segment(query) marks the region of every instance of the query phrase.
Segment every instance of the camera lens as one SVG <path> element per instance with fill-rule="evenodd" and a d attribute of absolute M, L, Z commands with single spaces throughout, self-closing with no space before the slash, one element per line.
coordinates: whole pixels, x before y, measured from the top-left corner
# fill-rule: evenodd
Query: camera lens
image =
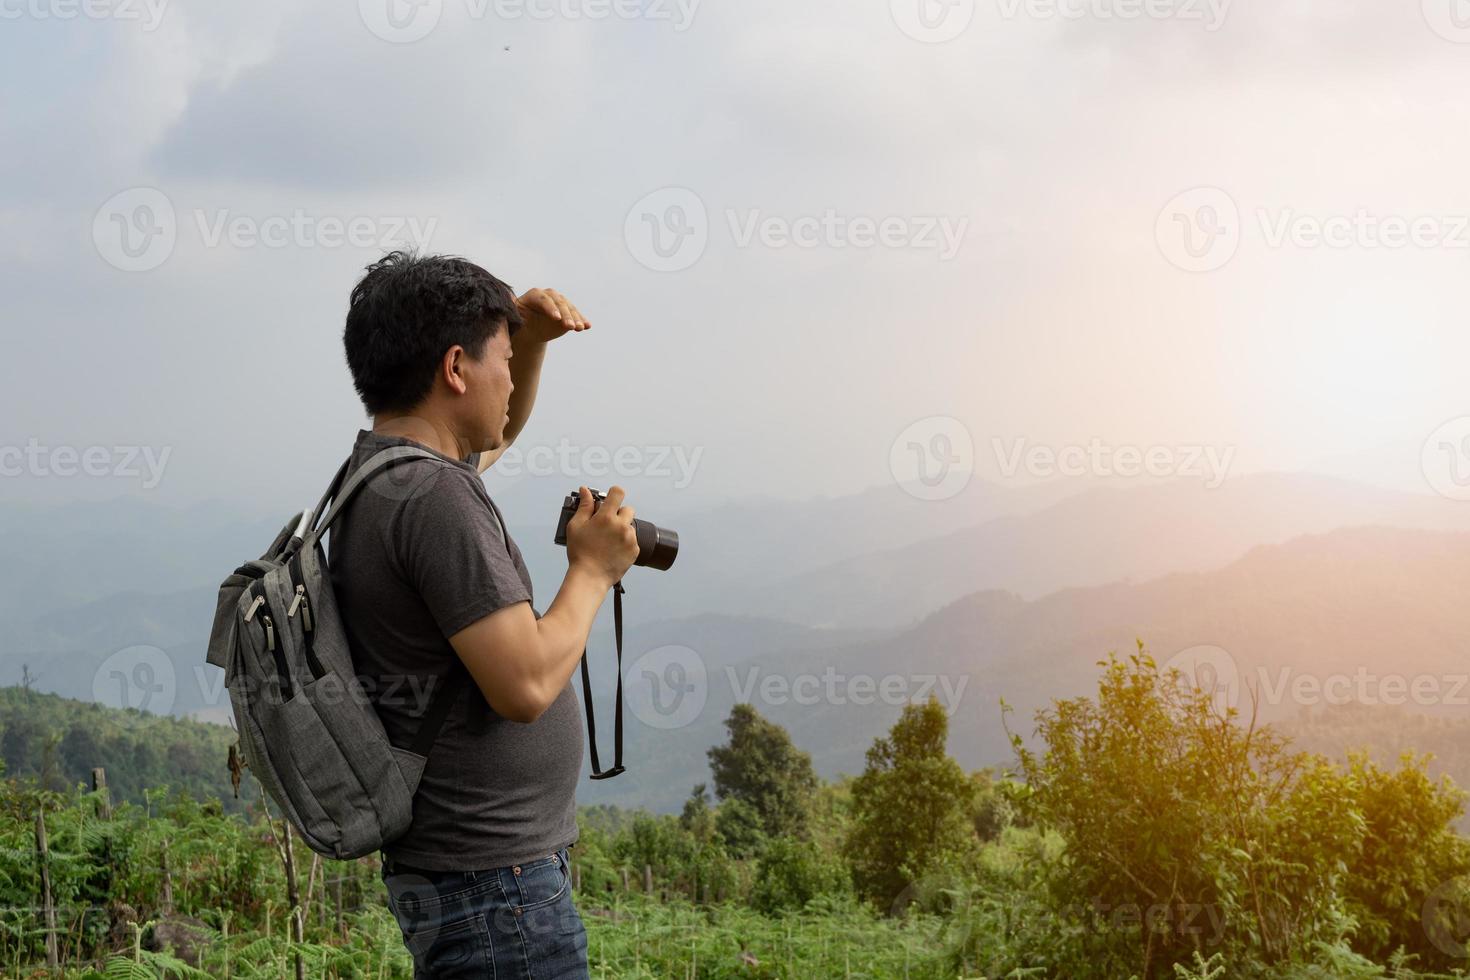
<path fill-rule="evenodd" d="M 659 527 L 647 521 L 635 518 L 634 522 L 639 548 L 639 554 L 634 565 L 661 570 L 669 569 L 677 557 L 679 545 L 678 534 L 674 531 Z"/>

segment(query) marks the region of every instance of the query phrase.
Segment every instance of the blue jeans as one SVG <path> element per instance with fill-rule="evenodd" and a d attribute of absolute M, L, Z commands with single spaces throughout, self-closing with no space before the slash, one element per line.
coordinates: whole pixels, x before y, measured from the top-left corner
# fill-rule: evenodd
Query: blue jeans
<path fill-rule="evenodd" d="M 439 872 L 403 867 L 385 859 L 382 876 L 388 891 L 390 906 L 402 930 L 405 945 L 413 958 L 415 980 L 454 980 L 460 978 L 507 980 L 578 980 L 588 977 L 586 930 L 572 900 L 567 848 L 523 865 L 488 870 Z"/>

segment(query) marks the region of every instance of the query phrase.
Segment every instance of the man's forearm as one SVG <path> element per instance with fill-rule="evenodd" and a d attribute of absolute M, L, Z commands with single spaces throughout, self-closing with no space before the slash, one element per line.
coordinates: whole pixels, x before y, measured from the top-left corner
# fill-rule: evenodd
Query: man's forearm
<path fill-rule="evenodd" d="M 611 588 L 611 584 L 580 566 L 574 565 L 569 567 L 561 587 L 551 605 L 537 623 L 541 641 L 540 649 L 543 660 L 539 673 L 544 686 L 538 699 L 544 705 L 550 705 L 566 686 L 578 664 L 597 613 Z"/>
<path fill-rule="evenodd" d="M 517 437 L 528 421 L 536 399 L 547 346 L 546 342 L 527 339 L 519 333 L 512 341 L 513 355 L 510 360 L 513 387 L 508 406 L 509 420 L 505 429 L 504 443 L 508 444 Z"/>

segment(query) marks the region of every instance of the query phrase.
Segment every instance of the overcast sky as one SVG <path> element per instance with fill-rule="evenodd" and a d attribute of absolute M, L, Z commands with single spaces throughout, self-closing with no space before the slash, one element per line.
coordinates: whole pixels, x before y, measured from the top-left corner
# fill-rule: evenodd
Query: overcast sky
<path fill-rule="evenodd" d="M 1227 464 L 1230 474 L 1314 468 L 1426 491 L 1470 478 L 1470 333 L 1464 326 L 1470 254 L 1469 130 L 1463 98 L 1470 80 L 1470 9 L 1456 0 L 1241 0 L 376 0 L 286 5 L 127 0 L 1 0 L 0 294 L 4 294 L 0 500 L 144 495 L 171 504 L 218 498 L 280 508 L 317 491 L 364 422 L 339 350 L 345 299 L 360 268 L 395 243 L 470 256 L 519 289 L 550 284 L 573 297 L 596 325 L 551 346 L 536 414 L 518 447 L 578 476 L 621 449 L 632 477 L 585 482 L 674 487 L 692 500 L 758 493 L 799 499 L 919 476 L 940 496 L 968 466 L 990 479 L 1113 478 L 1135 448 L 1162 475 L 1189 475 L 1186 455 Z"/>

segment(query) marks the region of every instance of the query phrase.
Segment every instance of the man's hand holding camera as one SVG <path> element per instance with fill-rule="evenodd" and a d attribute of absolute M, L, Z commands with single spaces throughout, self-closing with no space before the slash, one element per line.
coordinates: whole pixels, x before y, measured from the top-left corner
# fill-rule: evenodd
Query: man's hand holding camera
<path fill-rule="evenodd" d="M 633 507 L 623 505 L 625 491 L 619 486 L 611 487 L 602 501 L 596 501 L 588 487 L 582 485 L 579 489 L 580 500 L 575 512 L 566 525 L 566 542 L 569 567 L 586 571 L 609 588 L 621 579 L 639 555 L 639 544 L 634 525 L 635 512 Z"/>

